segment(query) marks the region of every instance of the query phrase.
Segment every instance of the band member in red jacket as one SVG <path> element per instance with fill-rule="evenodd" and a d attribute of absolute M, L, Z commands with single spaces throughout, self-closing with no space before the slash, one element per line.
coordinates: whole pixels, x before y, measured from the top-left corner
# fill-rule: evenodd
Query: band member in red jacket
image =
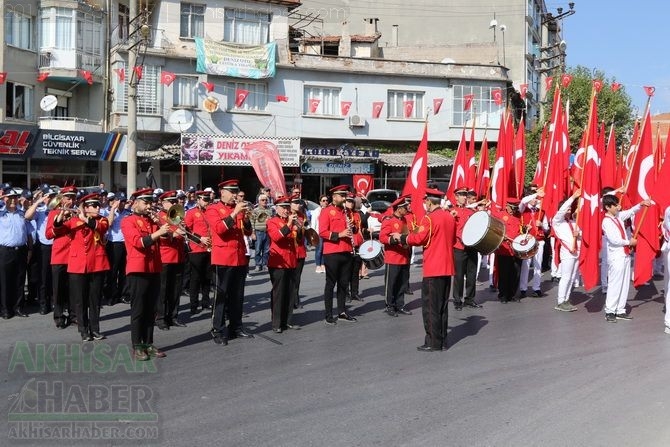
<path fill-rule="evenodd" d="M 131 300 L 131 339 L 133 346 L 135 360 L 148 360 L 150 356 L 164 357 L 167 355 L 153 345 L 153 337 L 156 306 L 160 291 L 160 272 L 162 267 L 159 246 L 159 239 L 170 232 L 170 226 L 166 223 L 158 226 L 158 217 L 151 212 L 153 201 L 153 192 L 151 188 L 137 190 L 131 197 L 133 214 L 124 218 L 121 223 L 121 228 L 127 253 L 127 261 L 126 265 L 127 283 Z"/>
<path fill-rule="evenodd" d="M 77 324 L 76 313 L 73 296 L 70 296 L 67 268 L 71 238 L 70 230 L 62 225 L 55 227 L 54 223 L 57 218 L 61 223 L 72 217 L 72 211 L 77 192 L 77 188 L 73 186 L 67 186 L 60 189 L 59 193 L 62 197 L 59 207 L 50 211 L 47 220 L 47 224 L 45 232 L 47 238 L 54 240 L 51 253 L 53 314 L 56 327 L 60 329 L 67 327 L 69 323 Z"/>
<path fill-rule="evenodd" d="M 443 192 L 436 189 L 427 189 L 424 204 L 426 208 L 426 215 L 422 218 L 416 231 L 405 235 L 393 232 L 392 236 L 403 244 L 418 246 L 423 246 L 422 312 L 425 332 L 425 344 L 416 348 L 422 352 L 441 351 L 446 345 L 447 316 L 448 312 L 447 306 L 450 292 L 451 278 L 455 273 L 453 254 L 453 248 L 456 241 L 456 225 L 453 216 L 447 211 L 440 207 Z"/>
<path fill-rule="evenodd" d="M 210 294 L 211 239 L 209 228 L 205 216 L 206 209 L 211 200 L 209 193 L 205 191 L 198 191 L 195 193 L 196 199 L 196 206 L 188 210 L 185 215 L 184 222 L 188 230 L 201 239 L 199 244 L 189 239 L 188 268 L 190 268 L 189 294 L 190 298 L 190 311 L 191 315 L 199 313 L 199 304 L 198 295 L 202 292 L 202 298 L 201 305 L 202 309 L 211 309 Z"/>
<path fill-rule="evenodd" d="M 453 290 L 454 308 L 457 310 L 462 310 L 463 306 L 474 308 L 481 308 L 482 306 L 475 302 L 476 284 L 478 257 L 478 252 L 472 248 L 463 246 L 462 237 L 463 229 L 468 219 L 474 214 L 475 210 L 466 204 L 468 191 L 467 187 L 462 187 L 455 190 L 456 204 L 449 210 L 455 219 L 456 225 L 456 243 L 454 247 L 455 274 L 453 282 Z M 465 285 L 465 301 L 463 298 L 464 290 Z"/>
<path fill-rule="evenodd" d="M 350 191 L 349 186 L 341 185 L 330 189 L 332 196 L 332 203 L 321 211 L 319 218 L 319 234 L 323 240 L 323 254 L 326 271 L 326 280 L 324 292 L 325 312 L 325 323 L 332 326 L 338 322 L 333 316 L 333 289 L 337 283 L 337 290 L 338 320 L 352 322 L 357 320 L 347 313 L 345 307 L 346 293 L 350 283 L 354 248 L 352 244 L 354 227 L 345 213 L 344 205 L 346 198 Z"/>
<path fill-rule="evenodd" d="M 296 291 L 294 285 L 296 278 L 297 254 L 296 233 L 298 229 L 298 213 L 291 213 L 291 197 L 280 197 L 275 201 L 276 215 L 267 221 L 267 231 L 270 242 L 270 249 L 268 261 L 268 268 L 272 286 L 271 298 L 272 318 L 272 328 L 274 332 L 280 333 L 290 327 L 290 314 Z"/>
<path fill-rule="evenodd" d="M 227 345 L 228 339 L 239 338 L 254 338 L 251 334 L 244 331 L 242 325 L 242 316 L 245 280 L 247 268 L 246 247 L 244 236 L 251 236 L 252 228 L 248 213 L 248 203 L 241 201 L 236 203 L 236 195 L 239 191 L 238 180 L 227 180 L 218 185 L 220 193 L 220 202 L 210 205 L 205 212 L 206 219 L 210 229 L 212 238 L 212 264 L 216 269 L 217 286 L 212 317 L 212 326 L 211 333 L 216 344 Z M 225 320 L 227 314 L 229 321 L 227 334 Z"/>
<path fill-rule="evenodd" d="M 290 213 L 296 216 L 293 234 L 295 238 L 296 246 L 297 263 L 295 271 L 294 291 L 293 298 L 289 312 L 289 320 L 290 322 L 294 309 L 300 308 L 300 300 L 299 293 L 302 273 L 307 253 L 305 242 L 305 237 L 304 232 L 305 226 L 309 226 L 309 221 L 304 212 L 303 205 L 303 201 L 298 193 L 291 196 Z"/>
<path fill-rule="evenodd" d="M 507 199 L 505 210 L 501 211 L 495 208 L 495 206 L 491 207 L 491 215 L 500 219 L 505 223 L 505 238 L 499 248 L 495 251 L 496 259 L 496 266 L 498 273 L 498 283 L 499 297 L 502 303 L 506 303 L 513 300 L 520 301 L 516 296 L 519 286 L 521 266 L 522 259 L 516 257 L 512 246 L 512 242 L 521 232 L 521 223 L 519 209 L 519 199 L 515 198 Z"/>
<path fill-rule="evenodd" d="M 171 190 L 163 193 L 159 198 L 162 209 L 158 214 L 160 224 L 167 223 L 171 225 L 171 231 L 162 237 L 159 243 L 162 267 L 160 275 L 161 283 L 161 289 L 156 311 L 156 324 L 160 330 L 167 330 L 172 326 L 185 327 L 185 324 L 177 320 L 182 285 L 183 265 L 185 257 L 185 246 L 184 231 L 168 220 L 168 212 L 171 207 L 177 204 L 177 190 Z"/>
<path fill-rule="evenodd" d="M 79 202 L 79 214 L 75 217 L 62 222 L 57 215 L 54 221 L 54 227 L 62 226 L 68 229 L 71 239 L 67 270 L 69 274 L 70 293 L 74 298 L 78 319 L 78 328 L 83 341 L 101 340 L 106 337 L 100 333 L 99 317 L 102 293 L 102 288 L 104 277 L 110 266 L 105 248 L 106 234 L 109 227 L 108 220 L 99 214 L 100 206 L 100 197 L 98 193 L 93 193 L 82 197 Z"/>
<path fill-rule="evenodd" d="M 411 311 L 404 309 L 405 302 L 404 297 L 409 279 L 409 270 L 411 251 L 410 247 L 401 243 L 400 238 L 394 238 L 390 234 L 409 234 L 406 218 L 410 201 L 409 196 L 402 196 L 392 203 L 393 215 L 383 217 L 379 237 L 379 241 L 384 244 L 384 260 L 386 265 L 385 282 L 386 312 L 393 317 L 397 317 L 399 313 L 405 315 L 412 315 Z"/>
<path fill-rule="evenodd" d="M 350 282 L 350 289 L 347 297 L 347 301 L 355 300 L 359 301 L 363 301 L 360 295 L 359 285 L 360 283 L 360 271 L 363 263 L 358 250 L 364 241 L 363 235 L 364 227 L 367 229 L 367 221 L 363 223 L 363 217 L 359 210 L 356 210 L 356 198 L 354 193 L 348 193 L 345 203 L 346 213 L 353 227 L 353 246 L 354 248 Z"/>

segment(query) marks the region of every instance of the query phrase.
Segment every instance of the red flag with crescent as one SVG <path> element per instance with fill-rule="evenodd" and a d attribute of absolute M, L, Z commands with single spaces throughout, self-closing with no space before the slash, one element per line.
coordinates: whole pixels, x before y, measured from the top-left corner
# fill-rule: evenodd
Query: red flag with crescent
<path fill-rule="evenodd" d="M 503 103 L 502 89 L 495 89 L 491 91 L 491 94 L 495 104 L 498 105 L 502 105 Z"/>
<path fill-rule="evenodd" d="M 93 79 L 91 71 L 85 70 L 80 70 L 81 73 L 83 78 L 85 79 L 89 86 L 93 84 Z"/>
<path fill-rule="evenodd" d="M 490 177 L 490 167 L 488 143 L 486 137 L 484 137 L 480 151 L 480 157 L 477 171 L 476 190 L 478 198 L 483 197 L 489 197 Z"/>
<path fill-rule="evenodd" d="M 289 98 L 287 96 L 281 95 L 277 95 L 276 97 L 276 101 L 281 102 L 288 102 Z"/>
<path fill-rule="evenodd" d="M 43 72 L 38 74 L 37 79 L 38 82 L 43 82 L 48 78 L 50 74 L 45 72 Z"/>
<path fill-rule="evenodd" d="M 622 84 L 616 82 L 612 82 L 611 85 L 611 90 L 614 92 L 618 91 L 621 88 Z"/>
<path fill-rule="evenodd" d="M 528 84 L 521 84 L 520 87 L 520 94 L 523 99 L 526 99 L 526 97 L 528 90 Z"/>
<path fill-rule="evenodd" d="M 443 102 L 443 98 L 434 98 L 433 101 L 433 108 L 434 114 L 438 114 L 441 108 Z"/>
<path fill-rule="evenodd" d="M 655 87 L 651 86 L 644 86 L 643 88 L 648 96 L 651 97 L 654 95 L 655 91 Z"/>
<path fill-rule="evenodd" d="M 404 117 L 406 118 L 410 118 L 413 116 L 414 106 L 414 101 L 412 100 L 408 100 L 403 102 Z"/>
<path fill-rule="evenodd" d="M 309 113 L 316 113 L 320 104 L 321 100 L 317 98 L 310 98 L 308 101 Z"/>
<path fill-rule="evenodd" d="M 549 76 L 548 75 L 545 79 L 545 86 L 547 91 L 549 91 L 550 90 L 553 83 L 553 77 Z"/>
<path fill-rule="evenodd" d="M 242 107 L 249 93 L 249 90 L 243 89 L 236 89 L 235 94 L 235 106 L 238 108 Z"/>
<path fill-rule="evenodd" d="M 598 93 L 601 91 L 601 90 L 603 86 L 603 81 L 599 79 L 594 79 L 593 82 L 593 87 L 597 94 Z"/>
<path fill-rule="evenodd" d="M 134 72 L 137 77 L 138 82 L 139 81 L 142 79 L 143 71 L 143 66 L 139 65 L 140 66 L 135 66 L 133 69 Z"/>
<path fill-rule="evenodd" d="M 201 85 L 203 85 L 208 93 L 209 93 L 213 92 L 215 87 L 213 83 L 209 82 L 201 82 Z"/>
<path fill-rule="evenodd" d="M 118 69 L 114 69 L 114 70 L 118 77 L 120 82 L 123 83 L 125 82 L 126 73 L 124 68 L 116 68 Z"/>
<path fill-rule="evenodd" d="M 571 82 L 572 82 L 573 76 L 569 74 L 565 73 L 561 76 L 561 84 L 563 88 L 568 88 Z"/>
<path fill-rule="evenodd" d="M 448 199 L 454 204 L 456 200 L 455 195 L 455 191 L 463 187 L 470 187 L 467 183 L 468 179 L 469 162 L 468 157 L 468 150 L 465 132 L 465 128 L 463 128 L 461 137 L 453 165 L 449 184 L 446 193 Z"/>
<path fill-rule="evenodd" d="M 160 83 L 169 86 L 173 83 L 176 78 L 176 77 L 175 73 L 167 71 L 163 71 L 161 72 L 161 76 Z"/>
<path fill-rule="evenodd" d="M 349 113 L 352 102 L 350 101 L 341 101 L 341 115 L 343 116 L 347 116 Z"/>
<path fill-rule="evenodd" d="M 353 174 L 353 185 L 355 190 L 358 195 L 365 197 L 372 188 L 374 184 L 374 176 L 371 174 Z"/>
<path fill-rule="evenodd" d="M 270 189 L 274 194 L 279 193 L 284 196 L 286 196 L 285 179 L 279 154 L 279 150 L 275 144 L 269 141 L 263 140 L 258 141 L 254 141 L 245 145 L 244 149 L 253 167 L 257 177 L 263 186 Z"/>
<path fill-rule="evenodd" d="M 4 84 L 6 80 L 7 76 L 7 72 L 0 72 L 0 84 Z"/>
<path fill-rule="evenodd" d="M 416 217 L 418 222 L 425 216 L 425 211 L 422 205 L 427 185 L 428 144 L 427 139 L 427 124 L 425 124 L 422 138 L 409 171 L 405 184 L 402 191 L 402 195 L 410 194 L 412 203 L 412 212 Z"/>
<path fill-rule="evenodd" d="M 463 111 L 467 111 L 471 109 L 474 98 L 474 94 L 466 94 L 468 95 L 463 95 Z"/>
<path fill-rule="evenodd" d="M 372 117 L 376 119 L 380 117 L 384 104 L 384 102 L 380 101 L 378 102 L 373 102 L 372 105 Z"/>

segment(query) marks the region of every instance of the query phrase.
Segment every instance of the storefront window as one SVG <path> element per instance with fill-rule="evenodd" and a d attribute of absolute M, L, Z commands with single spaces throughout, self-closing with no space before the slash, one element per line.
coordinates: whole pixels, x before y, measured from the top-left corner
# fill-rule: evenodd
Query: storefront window
<path fill-rule="evenodd" d="M 99 162 L 94 160 L 83 161 L 71 160 L 41 160 L 35 159 L 30 161 L 30 181 L 33 188 L 40 184 L 45 183 L 61 186 L 66 184 L 73 184 L 77 186 L 93 186 L 99 184 Z"/>

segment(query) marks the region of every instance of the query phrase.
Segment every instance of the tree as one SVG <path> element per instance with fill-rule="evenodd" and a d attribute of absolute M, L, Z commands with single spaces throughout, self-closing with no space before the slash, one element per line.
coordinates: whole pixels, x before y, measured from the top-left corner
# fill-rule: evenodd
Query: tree
<path fill-rule="evenodd" d="M 614 123 L 616 129 L 617 147 L 628 147 L 634 120 L 630 97 L 623 86 L 616 92 L 612 91 L 611 86 L 615 79 L 606 77 L 605 73 L 597 69 L 593 71 L 583 66 L 578 66 L 567 71 L 573 78 L 569 86 L 563 89 L 562 97 L 565 102 L 569 101 L 569 123 L 570 141 L 574 154 L 580 141 L 588 119 L 590 101 L 594 78 L 603 81 L 603 86 L 597 98 L 599 119 L 604 122 L 608 130 L 610 125 Z M 550 108 L 553 103 L 554 88 L 547 95 L 545 103 L 547 107 L 544 114 L 545 120 L 537 123 L 534 129 L 527 133 L 527 166 L 534 167 L 537 162 L 539 142 L 543 126 L 548 123 L 552 112 Z M 529 182 L 535 171 L 531 168 L 526 171 L 526 181 Z M 560 75 L 554 75 L 554 82 L 560 83 Z"/>

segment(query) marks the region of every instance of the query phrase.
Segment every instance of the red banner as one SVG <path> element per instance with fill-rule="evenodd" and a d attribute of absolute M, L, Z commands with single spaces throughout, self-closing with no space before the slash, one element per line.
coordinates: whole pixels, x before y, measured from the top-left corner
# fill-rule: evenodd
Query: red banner
<path fill-rule="evenodd" d="M 374 183 L 374 176 L 371 174 L 353 174 L 353 185 L 357 195 L 366 196 L 369 191 L 373 189 Z"/>
<path fill-rule="evenodd" d="M 352 103 L 351 101 L 341 101 L 341 115 L 343 116 L 347 116 L 350 110 Z"/>
<path fill-rule="evenodd" d="M 279 151 L 276 145 L 269 141 L 256 141 L 247 144 L 244 148 L 259 180 L 263 186 L 270 189 L 273 197 L 286 196 L 285 180 L 279 155 Z"/>

